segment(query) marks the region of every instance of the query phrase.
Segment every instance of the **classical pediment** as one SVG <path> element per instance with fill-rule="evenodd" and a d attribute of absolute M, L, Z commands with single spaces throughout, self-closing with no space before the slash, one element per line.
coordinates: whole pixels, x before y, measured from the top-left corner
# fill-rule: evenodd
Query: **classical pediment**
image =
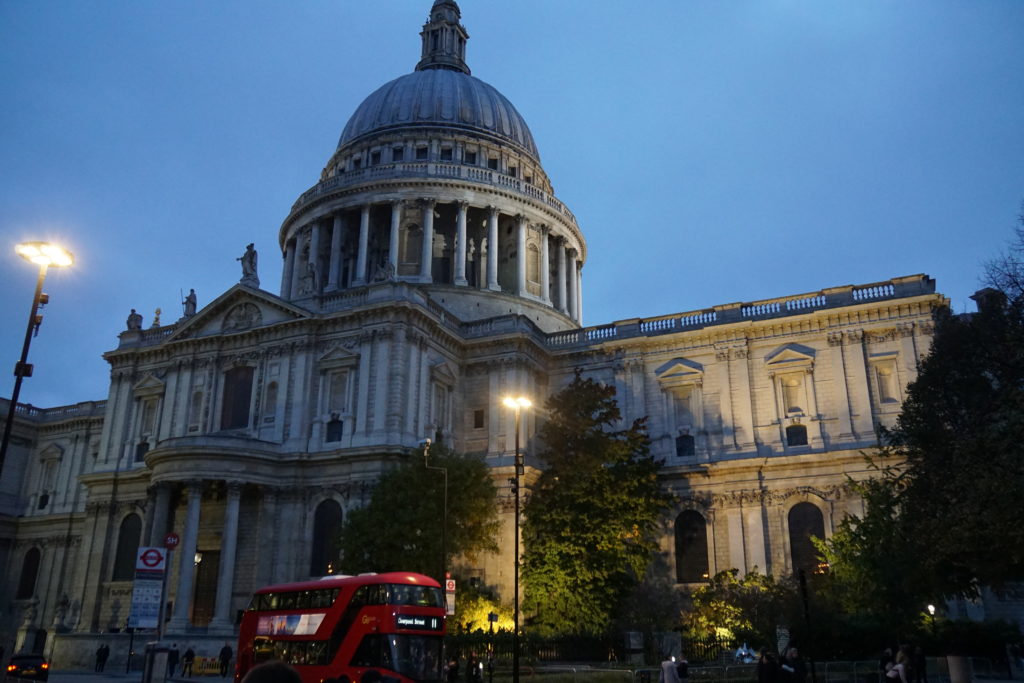
<path fill-rule="evenodd" d="M 309 317 L 309 313 L 305 310 L 264 291 L 237 284 L 191 317 L 185 320 L 172 335 L 168 336 L 168 341 L 236 333 Z"/>
<path fill-rule="evenodd" d="M 318 362 L 320 368 L 325 370 L 330 369 L 349 367 L 356 365 L 360 356 L 342 345 L 333 348 L 321 356 Z"/>
<path fill-rule="evenodd" d="M 40 454 L 40 460 L 45 461 L 58 461 L 62 459 L 64 451 L 63 448 L 55 443 L 50 443 Z"/>
<path fill-rule="evenodd" d="M 431 380 L 450 387 L 454 386 L 456 380 L 456 376 L 447 362 L 442 361 L 435 364 L 430 368 Z"/>
<path fill-rule="evenodd" d="M 771 372 L 783 372 L 793 369 L 812 369 L 815 358 L 815 349 L 797 344 L 787 344 L 776 349 L 765 357 L 765 363 Z"/>
<path fill-rule="evenodd" d="M 702 364 L 683 358 L 675 358 L 665 363 L 654 371 L 659 382 L 664 386 L 699 383 L 703 383 L 704 371 Z"/>
<path fill-rule="evenodd" d="M 148 374 L 133 386 L 133 393 L 136 397 L 149 396 L 156 396 L 163 395 L 165 390 L 165 384 L 163 381 L 151 374 Z"/>

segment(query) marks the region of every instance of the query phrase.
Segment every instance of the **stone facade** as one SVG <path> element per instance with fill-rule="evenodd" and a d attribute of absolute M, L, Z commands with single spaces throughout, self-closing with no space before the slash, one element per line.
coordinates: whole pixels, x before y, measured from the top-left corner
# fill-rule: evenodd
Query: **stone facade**
<path fill-rule="evenodd" d="M 873 447 L 877 426 L 891 424 L 931 338 L 933 314 L 948 304 L 925 275 L 583 328 L 582 277 L 587 245 L 572 213 L 555 196 L 524 120 L 498 91 L 469 74 L 458 7 L 450 0 L 436 0 L 422 35 L 423 51 L 417 70 L 382 87 L 357 109 L 316 184 L 298 198 L 278 233 L 284 265 L 279 295 L 260 289 L 253 259 L 238 283 L 204 308 L 166 326 L 123 331 L 110 353 L 111 380 L 106 400 L 45 410 L 21 406 L 0 488 L 0 638 L 5 649 L 47 649 L 59 666 L 86 666 L 100 637 L 126 627 L 135 547 L 159 544 L 171 529 L 182 537 L 168 576 L 168 638 L 194 643 L 199 654 L 212 654 L 233 637 L 236 615 L 256 587 L 332 572 L 332 535 L 348 510 L 364 505 L 380 472 L 416 451 L 425 436 L 486 459 L 506 500 L 514 452 L 513 413 L 500 405 L 504 394 L 526 394 L 537 403 L 566 384 L 576 370 L 616 387 L 626 422 L 647 415 L 655 453 L 666 462 L 662 481 L 681 501 L 664 524 L 663 551 L 682 588 L 727 567 L 786 574 L 805 561 L 808 533 L 829 535 L 844 515 L 862 510 L 846 479 L 867 476 L 862 452 Z M 503 506 L 503 553 L 457 571 L 510 595 L 513 541 L 510 506 Z M 536 473 L 536 415 L 523 413 L 528 482 Z"/>

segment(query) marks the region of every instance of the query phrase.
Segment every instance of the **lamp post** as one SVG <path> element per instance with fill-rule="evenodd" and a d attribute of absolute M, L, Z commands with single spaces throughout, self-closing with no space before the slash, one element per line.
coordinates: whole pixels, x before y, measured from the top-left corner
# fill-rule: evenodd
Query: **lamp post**
<path fill-rule="evenodd" d="M 433 466 L 429 464 L 429 449 L 432 443 L 430 439 L 428 438 L 423 441 L 423 450 L 424 464 L 426 469 L 443 472 L 443 510 L 442 533 L 440 572 L 438 580 L 443 586 L 447 575 L 446 569 L 447 559 L 447 526 L 448 506 L 447 502 L 448 494 L 448 484 L 447 467 Z"/>
<path fill-rule="evenodd" d="M 513 545 L 514 563 L 514 623 L 513 646 L 513 683 L 519 683 L 520 666 L 519 601 L 519 568 L 520 480 L 524 468 L 522 455 L 520 451 L 520 422 L 522 408 L 529 408 L 532 404 L 531 400 L 521 397 L 505 397 L 502 404 L 514 410 L 515 447 L 514 462 L 515 467 L 514 478 L 510 480 L 514 495 L 514 541 Z"/>
<path fill-rule="evenodd" d="M 0 475 L 5 460 L 23 379 L 32 375 L 33 366 L 26 362 L 34 329 L 37 334 L 43 317 L 38 314 L 39 308 L 49 302 L 49 296 L 42 292 L 43 283 L 49 266 L 70 266 L 73 262 L 73 255 L 59 246 L 44 242 L 28 242 L 17 245 L 16 252 L 30 262 L 39 265 L 38 277 L 22 350 L 21 356 L 14 369 L 15 381 L 6 419 L 0 450 Z"/>
<path fill-rule="evenodd" d="M 936 639 L 936 632 L 935 615 L 936 609 L 934 604 L 928 604 L 927 609 L 930 616 L 931 627 L 933 638 L 933 640 Z"/>

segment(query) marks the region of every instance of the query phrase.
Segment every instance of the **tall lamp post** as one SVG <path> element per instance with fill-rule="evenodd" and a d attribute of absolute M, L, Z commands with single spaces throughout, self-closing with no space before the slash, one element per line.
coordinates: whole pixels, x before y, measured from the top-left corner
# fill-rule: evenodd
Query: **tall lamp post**
<path fill-rule="evenodd" d="M 532 403 L 528 398 L 520 397 L 505 397 L 502 404 L 514 410 L 515 448 L 514 460 L 515 468 L 514 478 L 510 480 L 514 495 L 514 541 L 513 545 L 514 563 L 514 624 L 513 647 L 513 683 L 519 683 L 520 673 L 519 593 L 520 499 L 520 479 L 524 471 L 523 457 L 520 451 L 520 439 L 521 409 L 531 407 Z"/>
<path fill-rule="evenodd" d="M 17 245 L 16 252 L 30 262 L 39 265 L 38 278 L 20 359 L 14 368 L 15 382 L 6 419 L 0 450 L 0 475 L 5 460 L 23 379 L 32 375 L 33 366 L 26 362 L 34 329 L 37 334 L 43 317 L 37 313 L 49 300 L 48 295 L 42 292 L 43 283 L 49 266 L 70 266 L 73 262 L 73 255 L 59 246 L 44 242 L 28 242 Z"/>
<path fill-rule="evenodd" d="M 441 471 L 443 475 L 444 486 L 443 491 L 442 545 L 439 580 L 443 587 L 447 574 L 446 570 L 447 558 L 447 527 L 448 505 L 447 501 L 448 495 L 448 475 L 446 467 L 435 466 L 429 465 L 429 451 L 432 441 L 428 438 L 423 441 L 423 455 L 425 468 L 430 470 Z"/>

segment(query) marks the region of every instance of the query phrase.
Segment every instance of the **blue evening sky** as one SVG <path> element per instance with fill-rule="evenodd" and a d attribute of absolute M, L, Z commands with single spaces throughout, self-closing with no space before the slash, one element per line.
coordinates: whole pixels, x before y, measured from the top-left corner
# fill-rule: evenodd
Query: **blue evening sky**
<path fill-rule="evenodd" d="M 558 196 L 574 211 L 590 247 L 584 274 L 585 323 L 589 325 L 929 273 L 957 311 L 972 310 L 983 262 L 1005 247 L 1024 199 L 1024 3 L 1019 0 L 514 0 L 461 0 L 472 73 L 505 93 L 529 123 Z M 165 324 L 181 316 L 180 292 L 195 287 L 202 307 L 238 281 L 244 245 L 256 242 L 263 288 L 278 293 L 281 268 L 277 231 L 296 197 L 316 182 L 351 112 L 380 84 L 412 70 L 419 57 L 419 35 L 432 0 L 310 1 L 0 0 L 0 321 L 0 395 L 10 396 L 36 272 L 12 252 L 17 241 L 59 239 L 77 254 L 74 268 L 50 273 L 46 289 L 52 298 L 30 356 L 37 373 L 24 384 L 21 400 L 45 407 L 106 398 L 108 369 L 100 354 L 115 347 L 130 307 L 143 313 L 148 328 L 158 306 Z"/>

